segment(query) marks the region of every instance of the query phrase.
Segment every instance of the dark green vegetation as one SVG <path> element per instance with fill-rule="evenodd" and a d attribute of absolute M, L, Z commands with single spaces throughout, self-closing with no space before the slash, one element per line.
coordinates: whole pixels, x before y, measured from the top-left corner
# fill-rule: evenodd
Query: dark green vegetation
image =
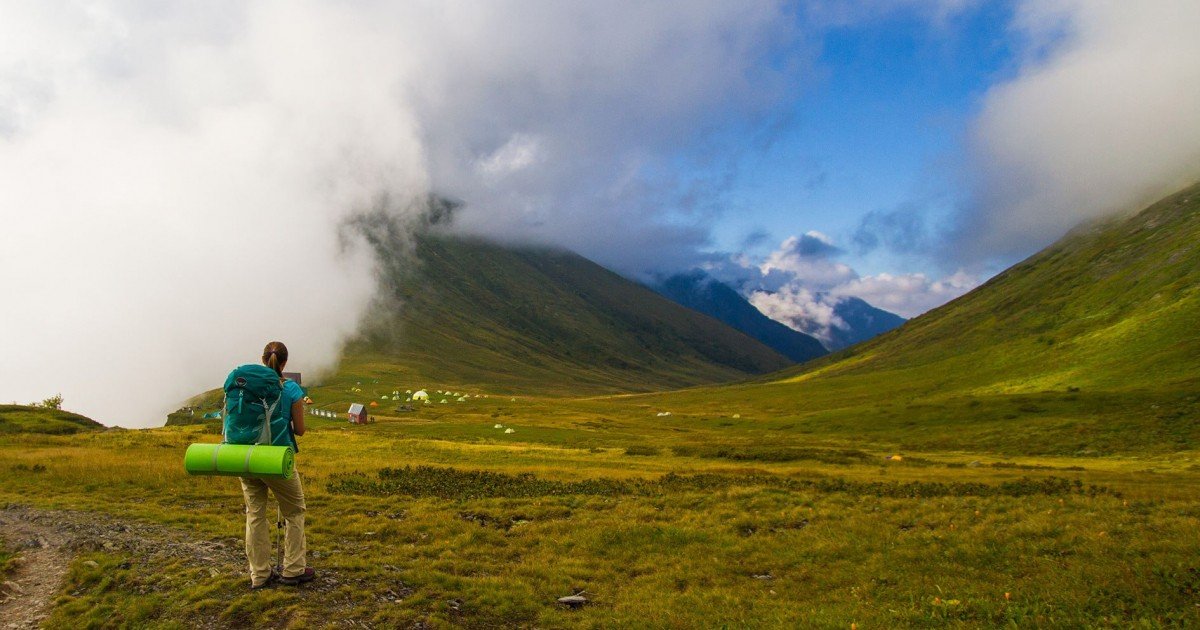
<path fill-rule="evenodd" d="M 473 240 L 424 235 L 415 245 L 415 257 L 389 261 L 382 266 L 383 284 L 389 293 L 362 334 L 346 351 L 346 372 L 368 372 L 376 378 L 422 380 L 513 391 L 563 392 L 573 394 L 648 391 L 730 380 L 781 369 L 791 362 L 764 345 L 708 317 L 682 307 L 573 253 L 532 247 L 503 247 Z M 402 247 L 390 239 L 382 240 L 388 247 Z"/>
<path fill-rule="evenodd" d="M 35 406 L 17 405 L 0 405 L 0 434 L 5 433 L 71 434 L 83 431 L 91 431 L 105 428 L 101 424 L 81 415 L 56 409 Z"/>

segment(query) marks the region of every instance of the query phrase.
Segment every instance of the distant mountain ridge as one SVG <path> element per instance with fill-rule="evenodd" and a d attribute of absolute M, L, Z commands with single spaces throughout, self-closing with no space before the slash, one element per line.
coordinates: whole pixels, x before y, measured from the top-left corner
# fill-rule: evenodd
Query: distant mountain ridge
<path fill-rule="evenodd" d="M 850 297 L 830 299 L 835 321 L 826 323 L 802 320 L 785 323 L 773 319 L 764 314 L 736 289 L 701 270 L 695 270 L 671 276 L 650 285 L 654 290 L 680 304 L 711 316 L 755 338 L 797 362 L 801 363 L 866 340 L 902 325 L 906 320 L 899 316 L 875 307 L 860 298 Z"/>
<path fill-rule="evenodd" d="M 345 349 L 341 369 L 404 376 L 434 382 L 547 392 L 594 393 L 639 392 L 737 380 L 782 369 L 794 363 L 771 348 L 718 321 L 677 304 L 572 252 L 542 247 L 500 245 L 476 239 L 426 233 L 406 245 L 400 232 L 385 229 L 372 231 L 385 295 L 358 335 Z"/>
<path fill-rule="evenodd" d="M 830 350 L 836 351 L 870 339 L 903 325 L 908 320 L 898 315 L 878 308 L 857 297 L 843 297 L 836 301 L 833 313 L 845 326 L 835 325 L 828 327 L 828 335 L 827 344 Z"/>
<path fill-rule="evenodd" d="M 764 315 L 731 287 L 698 269 L 687 273 L 674 275 L 651 286 L 655 291 L 681 305 L 710 316 L 756 339 L 797 363 L 801 363 L 827 354 L 828 350 L 815 337 L 795 330 Z"/>

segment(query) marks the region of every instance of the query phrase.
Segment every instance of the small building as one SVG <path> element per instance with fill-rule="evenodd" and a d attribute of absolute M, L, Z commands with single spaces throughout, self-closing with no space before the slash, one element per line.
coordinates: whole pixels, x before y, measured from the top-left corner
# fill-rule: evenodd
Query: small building
<path fill-rule="evenodd" d="M 368 412 L 365 406 L 359 403 L 355 403 L 350 406 L 348 413 L 348 418 L 349 422 L 359 424 L 368 424 Z"/>

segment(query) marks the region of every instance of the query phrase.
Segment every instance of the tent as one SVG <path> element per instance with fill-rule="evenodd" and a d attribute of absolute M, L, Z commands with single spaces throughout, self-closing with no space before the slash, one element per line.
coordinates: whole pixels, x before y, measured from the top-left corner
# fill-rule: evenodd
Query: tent
<path fill-rule="evenodd" d="M 372 401 L 369 406 L 372 407 L 378 407 L 378 402 L 374 401 Z"/>
<path fill-rule="evenodd" d="M 426 401 L 430 398 L 427 392 L 423 390 L 419 390 L 412 395 L 412 401 Z"/>

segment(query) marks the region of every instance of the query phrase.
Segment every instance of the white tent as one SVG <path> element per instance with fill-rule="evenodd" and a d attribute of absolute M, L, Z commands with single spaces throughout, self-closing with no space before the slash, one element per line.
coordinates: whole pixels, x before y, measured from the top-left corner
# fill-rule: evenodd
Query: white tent
<path fill-rule="evenodd" d="M 412 401 L 428 401 L 429 397 L 428 393 L 423 390 L 419 390 L 412 395 Z"/>

